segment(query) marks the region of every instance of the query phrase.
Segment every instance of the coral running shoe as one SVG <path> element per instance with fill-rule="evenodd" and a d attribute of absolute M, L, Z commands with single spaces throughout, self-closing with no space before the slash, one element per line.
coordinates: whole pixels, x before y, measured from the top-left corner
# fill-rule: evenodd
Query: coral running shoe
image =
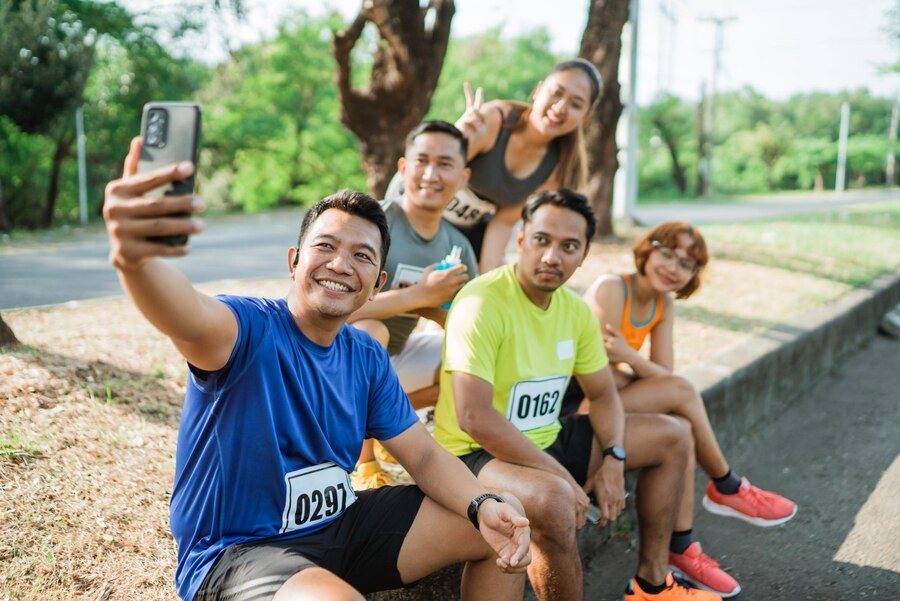
<path fill-rule="evenodd" d="M 629 581 L 622 601 L 721 601 L 721 597 L 714 593 L 687 587 L 676 581 L 671 573 L 667 573 L 665 583 L 666 587 L 662 592 L 655 594 L 644 592 L 634 578 Z"/>
<path fill-rule="evenodd" d="M 373 460 L 358 465 L 356 469 L 350 476 L 351 484 L 355 491 L 359 491 L 384 487 L 398 484 L 398 482 L 389 474 L 384 471 L 377 461 Z"/>
<path fill-rule="evenodd" d="M 695 587 L 718 594 L 723 598 L 729 598 L 737 595 L 741 591 L 741 587 L 735 579 L 719 567 L 718 563 L 702 552 L 701 544 L 695 541 L 682 553 L 669 553 L 669 568 L 675 572 L 675 578 L 682 578 Z"/>
<path fill-rule="evenodd" d="M 770 527 L 785 523 L 797 514 L 797 505 L 792 501 L 772 492 L 766 491 L 752 485 L 746 478 L 742 476 L 740 488 L 736 494 L 728 495 L 717 492 L 713 482 L 709 482 L 702 504 L 709 512 L 719 515 L 737 518 L 760 527 Z"/>

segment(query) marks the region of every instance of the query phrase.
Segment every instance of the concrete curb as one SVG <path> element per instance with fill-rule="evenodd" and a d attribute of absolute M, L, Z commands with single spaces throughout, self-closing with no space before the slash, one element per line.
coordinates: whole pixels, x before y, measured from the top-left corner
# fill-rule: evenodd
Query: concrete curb
<path fill-rule="evenodd" d="M 855 290 L 829 305 L 818 308 L 798 318 L 778 326 L 726 352 L 716 360 L 688 371 L 684 374 L 701 392 L 721 446 L 726 449 L 752 428 L 780 413 L 847 354 L 874 336 L 880 319 L 900 300 L 900 267 Z M 407 601 L 454 600 L 459 598 L 459 581 L 462 566 L 452 566 L 425 578 L 413 589 L 389 591 L 366 596 L 370 601 Z M 583 558 L 601 551 L 612 532 L 609 527 L 602 531 L 586 528 L 579 531 L 578 544 Z"/>
<path fill-rule="evenodd" d="M 745 432 L 782 411 L 801 393 L 809 388 L 844 356 L 875 335 L 880 318 L 900 301 L 900 268 L 848 294 L 829 305 L 818 308 L 798 318 L 775 327 L 726 352 L 716 360 L 687 371 L 684 375 L 701 391 L 712 423 L 723 449 L 729 447 Z"/>

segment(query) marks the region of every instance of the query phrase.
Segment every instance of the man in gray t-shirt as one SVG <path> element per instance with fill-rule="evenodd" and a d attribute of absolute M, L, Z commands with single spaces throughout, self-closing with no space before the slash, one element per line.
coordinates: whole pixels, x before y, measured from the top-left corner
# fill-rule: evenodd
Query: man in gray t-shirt
<path fill-rule="evenodd" d="M 466 168 L 467 140 L 456 127 L 444 121 L 425 121 L 407 136 L 405 154 L 398 160 L 398 170 L 404 181 L 405 189 L 400 201 L 383 201 L 382 206 L 387 216 L 391 237 L 391 245 L 386 261 L 387 282 L 378 294 L 349 318 L 350 324 L 369 333 L 387 348 L 401 384 L 416 409 L 434 405 L 438 396 L 438 380 L 443 340 L 442 328 L 449 304 L 459 289 L 476 274 L 477 259 L 466 237 L 442 218 L 444 210 L 468 179 L 470 171 Z M 363 448 L 353 485 L 357 490 L 389 483 L 375 460 L 371 445 L 367 443 Z M 435 269 L 453 250 L 458 247 L 459 264 L 445 269 Z M 424 317 L 440 327 L 413 334 L 420 317 Z"/>

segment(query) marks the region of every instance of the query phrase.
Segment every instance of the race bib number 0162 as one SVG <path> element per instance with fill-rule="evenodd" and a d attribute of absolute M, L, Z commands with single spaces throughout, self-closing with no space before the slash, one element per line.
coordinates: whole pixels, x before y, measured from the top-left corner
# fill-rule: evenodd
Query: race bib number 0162
<path fill-rule="evenodd" d="M 524 432 L 552 424 L 557 420 L 561 409 L 563 395 L 568 379 L 567 375 L 546 378 L 522 381 L 516 384 L 511 392 L 507 417 L 512 424 L 519 430 Z"/>
<path fill-rule="evenodd" d="M 306 529 L 337 516 L 356 501 L 356 496 L 350 484 L 347 472 L 332 462 L 329 462 L 285 474 L 286 498 L 281 533 Z"/>

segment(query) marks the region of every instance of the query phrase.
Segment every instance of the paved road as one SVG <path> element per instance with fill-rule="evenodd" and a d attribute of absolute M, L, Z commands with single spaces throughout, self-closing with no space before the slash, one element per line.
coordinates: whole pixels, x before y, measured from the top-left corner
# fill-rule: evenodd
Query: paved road
<path fill-rule="evenodd" d="M 854 600 L 897 601 L 900 597 L 900 365 L 900 341 L 879 336 L 826 377 L 785 412 L 750 433 L 726 453 L 733 466 L 760 484 L 786 494 L 799 503 L 799 513 L 792 521 L 778 528 L 760 529 L 733 519 L 714 516 L 699 508 L 694 531 L 708 553 L 734 575 L 744 588 L 737 601 L 845 601 Z M 609 601 L 620 598 L 626 580 L 636 568 L 636 553 L 619 540 L 588 561 L 586 599 Z"/>
<path fill-rule="evenodd" d="M 41 246 L 31 245 L 5 250 L 0 246 L 0 310 L 53 304 L 119 294 L 121 290 L 114 272 L 107 264 L 108 247 L 104 234 L 99 231 L 76 241 Z M 296 209 L 253 216 L 234 216 L 209 220 L 207 231 L 192 240 L 192 252 L 188 257 L 176 260 L 178 265 L 195 283 L 232 279 L 276 277 L 284 274 L 286 249 L 296 238 L 302 213 Z M 820 211 L 847 205 L 888 200 L 900 197 L 896 191 L 846 192 L 840 196 L 832 194 L 783 197 L 745 204 L 700 204 L 688 203 L 646 206 L 638 209 L 637 216 L 641 223 L 652 224 L 676 218 L 696 223 L 735 222 L 790 213 Z"/>
<path fill-rule="evenodd" d="M 32 244 L 0 254 L 0 310 L 46 305 L 120 294 L 122 290 L 114 271 L 107 262 L 108 244 L 104 233 L 100 231 L 75 241 L 40 246 Z M 294 210 L 251 216 L 235 216 L 208 220 L 206 231 L 191 240 L 192 254 L 172 261 L 195 283 L 232 279 L 275 277 L 286 274 L 287 264 L 286 251 L 297 239 L 302 211 Z"/>

